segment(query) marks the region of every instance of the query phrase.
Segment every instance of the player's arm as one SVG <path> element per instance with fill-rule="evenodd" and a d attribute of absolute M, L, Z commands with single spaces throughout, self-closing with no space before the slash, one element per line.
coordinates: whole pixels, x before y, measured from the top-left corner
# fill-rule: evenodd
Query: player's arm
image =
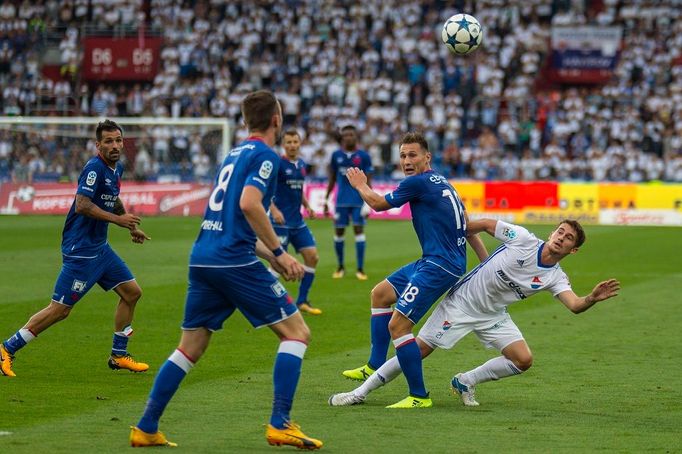
<path fill-rule="evenodd" d="M 314 219 L 316 218 L 314 210 L 311 207 L 307 198 L 304 193 L 303 195 L 302 193 L 302 202 L 301 200 L 302 205 L 306 211 L 310 219 Z"/>
<path fill-rule="evenodd" d="M 102 221 L 113 223 L 123 228 L 131 229 L 135 229 L 140 222 L 140 218 L 134 214 L 126 213 L 120 214 L 111 213 L 98 207 L 89 197 L 81 194 L 76 194 L 75 205 L 75 212 L 78 214 L 93 218 Z"/>
<path fill-rule="evenodd" d="M 609 279 L 609 280 L 598 283 L 594 288 L 590 294 L 580 297 L 571 290 L 567 290 L 558 294 L 557 297 L 566 307 L 574 313 L 580 313 L 586 311 L 598 302 L 608 299 L 617 295 L 620 288 L 620 284 L 618 280 L 614 279 Z"/>
<path fill-rule="evenodd" d="M 323 208 L 325 216 L 329 213 L 328 201 L 333 189 L 336 184 L 337 178 L 336 172 L 331 163 L 328 167 L 328 183 L 327 188 L 325 193 L 324 204 Z"/>
<path fill-rule="evenodd" d="M 478 219 L 473 221 L 469 221 L 467 224 L 467 237 L 470 235 L 474 235 L 481 232 L 485 232 L 494 237 L 498 221 L 493 219 Z"/>
<path fill-rule="evenodd" d="M 268 261 L 274 271 L 281 275 L 285 275 L 286 271 L 275 259 L 274 254 L 264 245 L 260 239 L 257 239 L 255 247 L 255 252 L 257 256 L 264 259 Z"/>
<path fill-rule="evenodd" d="M 485 260 L 489 255 L 488 251 L 480 237 L 477 233 L 471 233 L 467 228 L 467 233 L 466 237 L 467 241 L 478 257 L 479 261 Z M 468 216 L 465 210 L 464 216 L 468 227 L 470 224 Z"/>
<path fill-rule="evenodd" d="M 357 168 L 353 167 L 348 169 L 346 175 L 352 187 L 357 190 L 361 197 L 370 207 L 376 211 L 384 211 L 393 208 L 384 197 L 375 192 L 368 186 L 367 177 L 363 171 Z"/>
<path fill-rule="evenodd" d="M 281 225 L 285 223 L 285 219 L 282 212 L 278 208 L 273 201 L 270 206 L 270 212 L 275 223 L 279 224 Z"/>
<path fill-rule="evenodd" d="M 134 243 L 142 244 L 146 240 L 152 239 L 146 235 L 143 231 L 137 227 L 130 229 L 131 239 Z M 120 197 L 117 197 L 114 207 L 112 212 L 117 215 L 121 216 L 127 213 Z"/>
<path fill-rule="evenodd" d="M 272 226 L 262 203 L 263 194 L 257 187 L 250 185 L 246 185 L 243 190 L 240 199 L 239 205 L 247 221 L 258 237 L 267 249 L 272 252 L 275 261 L 280 265 L 284 272 L 282 273 L 286 280 L 297 280 L 302 278 L 304 273 L 302 265 L 294 258 L 284 251 L 278 238 Z"/>

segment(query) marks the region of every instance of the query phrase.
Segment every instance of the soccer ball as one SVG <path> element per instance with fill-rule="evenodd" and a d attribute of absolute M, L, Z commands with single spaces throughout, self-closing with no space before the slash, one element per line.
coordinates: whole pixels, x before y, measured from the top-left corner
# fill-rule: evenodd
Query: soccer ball
<path fill-rule="evenodd" d="M 470 15 L 466 14 L 456 14 L 449 18 L 443 26 L 441 36 L 442 40 L 448 49 L 452 52 L 459 55 L 466 55 L 477 49 L 481 44 L 483 35 L 481 26 L 477 19 Z"/>

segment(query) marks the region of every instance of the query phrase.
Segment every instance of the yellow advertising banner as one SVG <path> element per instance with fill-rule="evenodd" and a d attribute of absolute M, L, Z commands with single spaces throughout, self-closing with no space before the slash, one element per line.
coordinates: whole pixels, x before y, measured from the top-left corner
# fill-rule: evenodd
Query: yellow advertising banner
<path fill-rule="evenodd" d="M 623 209 L 636 208 L 636 202 L 638 185 L 631 183 L 607 183 L 598 185 L 599 201 L 599 209 Z"/>
<path fill-rule="evenodd" d="M 599 211 L 575 210 L 541 209 L 524 209 L 517 217 L 522 224 L 557 224 L 565 219 L 573 219 L 578 221 L 582 224 L 599 224 Z"/>
<path fill-rule="evenodd" d="M 472 181 L 450 181 L 450 182 L 456 190 L 466 209 L 471 212 L 475 212 L 484 211 L 485 207 L 484 199 L 485 197 L 485 183 Z"/>
<path fill-rule="evenodd" d="M 593 183 L 560 183 L 558 188 L 559 204 L 559 209 L 563 211 L 568 211 L 580 213 L 586 212 L 589 213 L 596 213 L 599 209 L 599 189 L 597 185 Z"/>
<path fill-rule="evenodd" d="M 636 209 L 664 209 L 682 211 L 682 184 L 655 184 L 641 184 L 637 186 L 636 205 Z"/>

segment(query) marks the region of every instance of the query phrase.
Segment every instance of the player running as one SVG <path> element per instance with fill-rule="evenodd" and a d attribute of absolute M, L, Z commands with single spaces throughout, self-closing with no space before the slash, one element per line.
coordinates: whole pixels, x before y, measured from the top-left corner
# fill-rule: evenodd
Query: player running
<path fill-rule="evenodd" d="M 157 373 L 143 416 L 129 434 L 132 447 L 173 446 L 158 429 L 159 419 L 184 378 L 204 353 L 214 331 L 221 329 L 224 322 L 237 308 L 254 327 L 268 326 L 280 340 L 274 366 L 274 396 L 270 421 L 266 429 L 266 441 L 272 445 L 290 445 L 304 449 L 319 449 L 323 443 L 304 434 L 289 416 L 300 374 L 303 359 L 311 334 L 296 305 L 289 303 L 286 290 L 258 259 L 257 254 L 269 260 L 272 267 L 286 279 L 300 279 L 304 272 L 302 266 L 283 249 L 272 227 L 267 214 L 275 189 L 280 159 L 272 149 L 281 134 L 282 120 L 281 105 L 270 91 L 261 90 L 248 94 L 242 102 L 242 116 L 251 136 L 227 154 L 221 166 L 196 240 L 190 256 L 189 281 L 180 344 Z M 257 238 L 263 247 L 258 249 Z"/>
<path fill-rule="evenodd" d="M 439 298 L 460 279 L 466 268 L 467 215 L 458 194 L 445 178 L 431 169 L 431 157 L 426 140 L 421 134 L 412 132 L 405 135 L 400 142 L 400 164 L 406 176 L 395 191 L 382 197 L 367 186 L 365 174 L 358 168 L 348 168 L 347 178 L 363 199 L 377 212 L 410 203 L 413 225 L 422 248 L 422 258 L 397 270 L 376 286 L 371 293 L 371 353 L 367 364 L 359 368 L 344 371 L 343 375 L 352 379 L 364 380 L 385 362 L 390 340 L 396 348 L 396 354 L 409 385 L 409 396 L 387 408 L 431 407 L 432 403 L 424 384 L 420 351 L 412 333 L 413 328 Z M 474 235 L 467 238 L 481 260 L 487 258 L 487 252 L 480 238 Z M 390 307 L 395 303 L 395 311 Z"/>
<path fill-rule="evenodd" d="M 543 291 L 550 292 L 575 314 L 586 311 L 596 303 L 617 295 L 620 288 L 619 281 L 611 279 L 598 283 L 588 295 L 580 297 L 573 292 L 567 276 L 558 263 L 568 255 L 575 254 L 585 241 L 585 235 L 581 225 L 575 220 L 563 220 L 550 235 L 548 241 L 542 241 L 523 227 L 489 219 L 470 221 L 468 228 L 469 233 L 485 231 L 504 243 L 483 262 L 466 275 L 437 307 L 419 332 L 417 340 L 423 357 L 427 356 L 437 348 L 449 349 L 470 332 L 474 332 L 482 344 L 489 348 L 495 348 L 503 354 L 469 371 L 456 374 L 451 381 L 451 387 L 466 406 L 478 406 L 475 396 L 475 388 L 478 384 L 520 374 L 531 367 L 533 359 L 531 352 L 522 334 L 507 312 L 507 306 Z M 401 371 L 400 359 L 393 357 L 368 378 L 361 386 L 350 392 L 335 394 L 328 401 L 333 407 L 363 403 L 368 394 L 398 376 Z"/>
<path fill-rule="evenodd" d="M 349 224 L 349 220 L 352 219 L 355 236 L 356 256 L 357 264 L 356 279 L 364 281 L 368 278 L 364 271 L 364 262 L 366 238 L 364 232 L 366 221 L 363 211 L 363 200 L 345 177 L 347 169 L 354 167 L 361 169 L 367 176 L 367 184 L 371 185 L 370 180 L 373 169 L 371 159 L 367 151 L 357 149 L 357 132 L 355 127 L 350 124 L 341 128 L 341 149 L 334 151 L 331 157 L 329 168 L 329 180 L 325 197 L 324 211 L 325 216 L 329 214 L 328 200 L 334 187 L 338 183 L 336 198 L 334 220 L 335 232 L 334 243 L 338 266 L 332 277 L 336 279 L 343 278 L 345 274 L 344 255 L 345 242 L 344 237 L 346 228 Z"/>
<path fill-rule="evenodd" d="M 296 303 L 300 311 L 314 315 L 318 315 L 322 313 L 321 309 L 312 306 L 309 300 L 308 295 L 315 276 L 315 268 L 319 259 L 314 237 L 305 222 L 300 211 L 301 204 L 305 208 L 310 218 L 314 219 L 315 215 L 303 193 L 303 189 L 306 172 L 306 163 L 299 157 L 301 142 L 300 135 L 294 128 L 285 132 L 282 143 L 285 153 L 281 157 L 274 200 L 270 207 L 271 221 L 284 249 L 288 250 L 289 243 L 303 256 L 305 274 L 300 284 Z"/>
<path fill-rule="evenodd" d="M 128 338 L 134 333 L 131 325 L 136 304 L 141 297 L 142 291 L 127 266 L 113 250 L 107 241 L 108 225 L 112 223 L 129 230 L 132 242 L 141 244 L 150 238 L 139 228 L 140 218 L 133 214 L 127 213 L 119 196 L 123 166 L 118 162 L 123 150 L 123 131 L 118 124 L 109 119 L 98 123 L 95 131 L 98 154 L 87 162 L 79 177 L 76 195 L 65 221 L 61 244 L 63 264 L 49 305 L 31 317 L 26 324 L 11 337 L 0 344 L 0 370 L 4 376 L 14 377 L 13 362 L 15 353 L 52 325 L 68 317 L 75 304 L 96 284 L 106 291 L 113 290 L 120 298 L 115 314 L 113 344 L 108 364 L 111 369 L 124 369 L 136 372 L 144 372 L 149 368 L 147 364 L 135 361 L 127 351 Z"/>

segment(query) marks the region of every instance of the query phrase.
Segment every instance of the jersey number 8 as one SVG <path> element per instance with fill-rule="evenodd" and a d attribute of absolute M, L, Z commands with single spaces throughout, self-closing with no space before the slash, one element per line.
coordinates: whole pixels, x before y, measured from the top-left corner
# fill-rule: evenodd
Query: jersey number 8
<path fill-rule="evenodd" d="M 229 181 L 232 175 L 232 171 L 234 168 L 234 164 L 229 164 L 222 169 L 218 178 L 218 182 L 210 197 L 209 202 L 209 208 L 213 211 L 221 211 L 223 206 L 224 198 L 224 193 L 226 192 Z M 218 202 L 218 198 L 222 192 L 223 194 L 222 198 Z"/>

